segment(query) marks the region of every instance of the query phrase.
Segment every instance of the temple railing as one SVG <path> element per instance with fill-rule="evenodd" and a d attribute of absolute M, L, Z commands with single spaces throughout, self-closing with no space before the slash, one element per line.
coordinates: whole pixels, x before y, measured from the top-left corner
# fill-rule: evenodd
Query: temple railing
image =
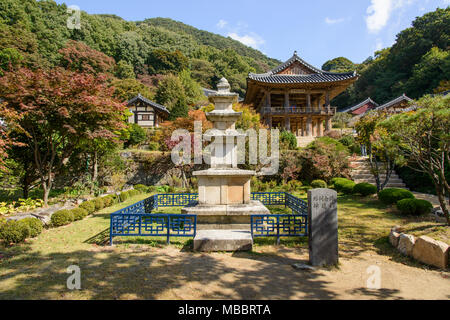
<path fill-rule="evenodd" d="M 291 107 L 287 108 L 283 107 L 271 107 L 267 108 L 262 108 L 262 114 L 273 115 L 325 115 L 334 116 L 337 111 L 337 107 L 328 107 L 316 108 L 310 107 L 312 108 L 304 107 Z"/>
<path fill-rule="evenodd" d="M 198 200 L 198 194 L 192 193 L 179 193 L 177 194 L 156 194 L 111 214 L 110 219 L 110 244 L 113 245 L 113 237 L 118 236 L 163 236 L 167 238 L 167 242 L 170 243 L 170 237 L 195 237 L 197 220 L 196 215 L 176 214 L 165 214 L 151 213 L 161 207 L 182 207 L 196 204 Z M 252 237 L 274 236 L 278 238 L 278 242 L 280 237 L 292 236 L 302 236 L 306 235 L 307 229 L 307 215 L 308 205 L 305 201 L 285 192 L 253 192 L 250 199 L 260 201 L 265 205 L 283 205 L 291 209 L 293 214 L 271 215 L 252 215 L 251 220 Z"/>

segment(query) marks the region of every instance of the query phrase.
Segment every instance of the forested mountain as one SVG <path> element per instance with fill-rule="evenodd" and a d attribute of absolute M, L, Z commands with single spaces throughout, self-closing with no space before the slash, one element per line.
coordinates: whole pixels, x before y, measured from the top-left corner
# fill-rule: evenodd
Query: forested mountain
<path fill-rule="evenodd" d="M 244 45 L 238 41 L 205 31 L 168 19 L 158 18 L 137 22 L 130 22 L 114 15 L 92 15 L 82 12 L 81 17 L 81 29 L 68 29 L 67 24 L 68 14 L 66 5 L 58 5 L 54 1 L 16 0 L 1 0 L 0 5 L 0 68 L 5 68 L 10 62 L 14 64 L 20 63 L 29 67 L 50 67 L 57 64 L 60 59 L 59 50 L 64 47 L 68 40 L 82 41 L 90 47 L 114 58 L 117 64 L 126 69 L 132 68 L 135 76 L 145 84 L 149 84 L 148 76 L 173 73 L 188 67 L 194 79 L 203 86 L 211 88 L 221 76 L 227 77 L 235 90 L 243 96 L 245 92 L 247 72 L 263 72 L 277 65 L 280 62 L 267 57 L 260 52 Z"/>
<path fill-rule="evenodd" d="M 333 104 L 342 108 L 353 105 L 369 97 L 381 104 L 404 93 L 412 98 L 418 98 L 426 94 L 450 90 L 450 6 L 446 9 L 438 9 L 415 19 L 411 27 L 404 30 L 397 35 L 396 41 L 392 47 L 376 52 L 374 58 L 370 58 L 358 65 L 343 57 L 330 60 L 323 65 L 324 70 L 343 72 L 355 70 L 361 75 L 360 79 L 345 92 L 334 99 Z"/>

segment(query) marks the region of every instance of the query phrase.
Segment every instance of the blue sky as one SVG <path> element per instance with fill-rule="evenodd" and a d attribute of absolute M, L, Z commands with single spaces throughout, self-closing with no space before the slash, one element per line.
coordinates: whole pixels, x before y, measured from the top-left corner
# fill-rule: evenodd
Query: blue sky
<path fill-rule="evenodd" d="M 450 5 L 450 0 L 279 0 L 229 0 L 225 1 L 209 0 L 152 0 L 148 1 L 140 0 L 71 0 L 56 2 L 76 5 L 88 13 L 104 13 L 115 14 L 127 20 L 136 21 L 154 17 L 166 17 L 177 20 L 201 29 L 233 38 L 260 50 L 269 56 L 283 61 L 289 58 L 295 49 L 308 62 L 320 68 L 327 60 L 343 55 L 358 64 L 363 61 L 377 50 L 392 45 L 398 32 L 410 26 L 415 17 L 420 16 L 427 12 L 434 11 L 437 7 L 444 8 Z"/>

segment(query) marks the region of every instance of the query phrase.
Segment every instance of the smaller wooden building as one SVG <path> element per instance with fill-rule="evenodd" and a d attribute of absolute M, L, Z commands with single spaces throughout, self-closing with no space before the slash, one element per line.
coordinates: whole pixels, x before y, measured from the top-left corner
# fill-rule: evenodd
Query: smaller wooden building
<path fill-rule="evenodd" d="M 135 123 L 143 127 L 150 128 L 155 127 L 159 127 L 160 123 L 168 119 L 170 112 L 163 106 L 147 99 L 140 94 L 138 95 L 127 102 L 128 110 L 134 114 L 128 118 L 129 123 Z"/>
<path fill-rule="evenodd" d="M 379 104 L 374 101 L 369 97 L 369 98 L 361 102 L 354 106 L 345 109 L 339 112 L 347 113 L 351 114 L 353 116 L 357 116 L 365 113 L 378 107 L 379 107 Z"/>
<path fill-rule="evenodd" d="M 413 110 L 417 108 L 416 106 L 411 106 L 412 99 L 403 94 L 403 95 L 384 104 L 375 109 L 378 111 L 383 111 L 389 113 L 400 113 L 409 111 Z"/>

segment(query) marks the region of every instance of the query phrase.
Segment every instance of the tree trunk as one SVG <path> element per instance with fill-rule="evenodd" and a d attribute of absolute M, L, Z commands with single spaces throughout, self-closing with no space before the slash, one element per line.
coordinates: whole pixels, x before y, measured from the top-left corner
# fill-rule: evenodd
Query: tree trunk
<path fill-rule="evenodd" d="M 437 183 L 435 186 L 437 195 L 439 200 L 440 205 L 446 219 L 448 225 L 450 226 L 450 212 L 448 206 L 447 208 L 447 203 L 446 201 L 444 188 L 441 188 Z"/>
<path fill-rule="evenodd" d="M 93 170 L 92 181 L 95 183 L 97 181 L 98 177 L 98 155 L 96 150 L 94 153 L 93 166 Z"/>

